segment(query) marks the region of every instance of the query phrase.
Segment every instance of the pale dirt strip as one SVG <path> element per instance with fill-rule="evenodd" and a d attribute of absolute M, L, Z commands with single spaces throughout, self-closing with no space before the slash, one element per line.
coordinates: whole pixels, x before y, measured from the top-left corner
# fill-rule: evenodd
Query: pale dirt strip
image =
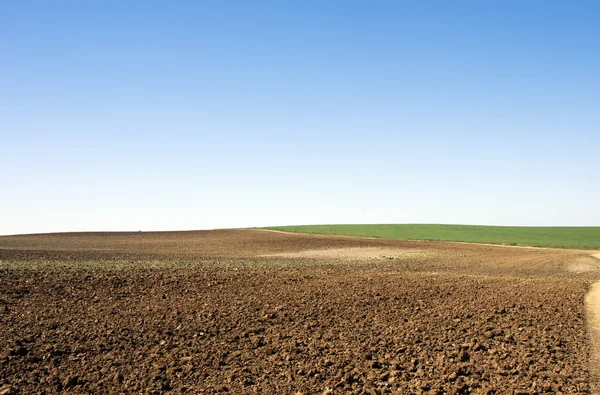
<path fill-rule="evenodd" d="M 307 258 L 339 259 L 360 260 L 383 259 L 419 258 L 434 256 L 436 252 L 423 250 L 403 248 L 381 247 L 348 247 L 346 248 L 310 249 L 294 252 L 287 252 L 272 254 L 267 254 L 262 256 L 269 257 Z"/>
<path fill-rule="evenodd" d="M 600 395 L 600 280 L 594 284 L 592 286 L 586 297 L 585 301 L 589 335 L 590 333 L 590 363 L 591 383 L 592 393 L 596 395 Z M 592 257 L 600 259 L 600 253 L 592 254 Z"/>

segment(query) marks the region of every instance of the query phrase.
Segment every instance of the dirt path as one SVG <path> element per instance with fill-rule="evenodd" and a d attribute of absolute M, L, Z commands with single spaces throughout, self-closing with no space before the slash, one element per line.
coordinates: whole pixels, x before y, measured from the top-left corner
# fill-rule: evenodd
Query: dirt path
<path fill-rule="evenodd" d="M 590 353 L 590 363 L 591 385 L 593 394 L 600 394 L 600 280 L 591 286 L 591 288 L 585 299 L 587 318 L 588 316 L 588 328 L 590 335 L 591 350 Z M 600 260 L 600 253 L 591 255 Z"/>

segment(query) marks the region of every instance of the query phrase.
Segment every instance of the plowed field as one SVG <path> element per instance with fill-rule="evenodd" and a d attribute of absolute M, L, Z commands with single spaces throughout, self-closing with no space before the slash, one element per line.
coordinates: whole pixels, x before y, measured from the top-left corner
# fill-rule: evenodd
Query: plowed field
<path fill-rule="evenodd" d="M 585 251 L 520 248 L 480 245 L 299 235 L 249 230 L 191 232 L 62 234 L 0 237 L 0 394 L 60 393 L 154 393 L 379 394 L 420 394 L 591 393 L 592 378 L 584 301 L 587 290 L 599 277 L 599 263 Z"/>

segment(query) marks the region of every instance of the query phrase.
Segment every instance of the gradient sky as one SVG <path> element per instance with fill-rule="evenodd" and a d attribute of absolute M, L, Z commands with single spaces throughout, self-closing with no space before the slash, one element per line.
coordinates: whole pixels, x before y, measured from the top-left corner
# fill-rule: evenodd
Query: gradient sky
<path fill-rule="evenodd" d="M 0 234 L 92 230 L 165 230 L 326 223 L 448 223 L 512 225 L 600 225 L 600 1 L 26 1 L 0 3 Z"/>

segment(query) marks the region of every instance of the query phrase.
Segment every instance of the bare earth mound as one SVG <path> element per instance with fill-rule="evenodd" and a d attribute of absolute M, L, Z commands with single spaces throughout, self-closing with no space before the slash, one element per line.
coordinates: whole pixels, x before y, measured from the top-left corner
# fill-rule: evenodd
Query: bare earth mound
<path fill-rule="evenodd" d="M 0 338 L 3 342 L 0 357 L 0 393 L 65 392 L 82 393 L 183 393 L 386 393 L 590 393 L 589 353 L 584 301 L 589 286 L 598 278 L 598 271 L 582 251 L 520 249 L 462 244 L 394 241 L 280 234 L 254 231 L 105 234 L 76 234 L 0 237 Z"/>

